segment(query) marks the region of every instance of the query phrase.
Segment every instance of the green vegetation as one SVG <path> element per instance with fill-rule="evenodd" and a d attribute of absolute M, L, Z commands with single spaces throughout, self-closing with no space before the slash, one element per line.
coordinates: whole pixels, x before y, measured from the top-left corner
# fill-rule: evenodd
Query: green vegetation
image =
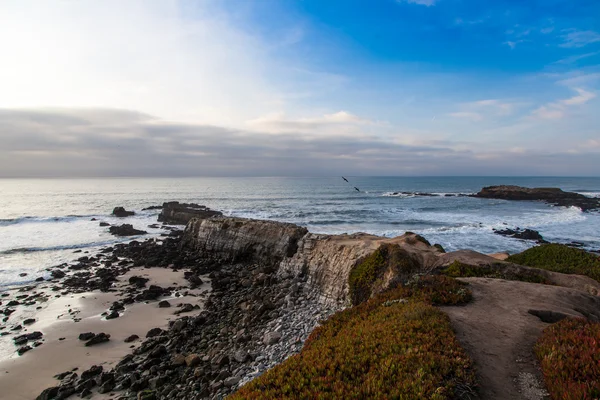
<path fill-rule="evenodd" d="M 581 319 L 571 318 L 552 325 L 545 330 L 535 347 L 536 354 L 539 358 L 545 381 L 552 399 L 559 400 L 590 400 L 600 398 L 600 324 Z"/>
<path fill-rule="evenodd" d="M 569 247 L 564 245 L 556 244 L 545 244 L 540 246 L 534 247 L 523 252 L 509 257 L 507 261 L 514 263 L 547 270 L 569 274 L 576 274 L 585 275 L 600 282 L 600 257 L 587 252 L 583 250 Z"/>
<path fill-rule="evenodd" d="M 436 248 L 442 253 L 446 253 L 446 252 L 442 245 L 437 243 L 432 246 Z"/>
<path fill-rule="evenodd" d="M 457 260 L 455 261 L 442 271 L 443 274 L 452 277 L 480 277 L 501 279 L 546 284 L 551 284 L 551 282 L 535 271 L 521 269 L 523 270 L 517 270 L 514 268 L 510 268 L 502 264 L 487 266 L 481 266 L 464 264 Z"/>
<path fill-rule="evenodd" d="M 473 393 L 475 378 L 471 361 L 457 341 L 446 315 L 431 305 L 427 301 L 439 304 L 453 304 L 469 301 L 471 293 L 463 284 L 451 278 L 440 276 L 415 278 L 408 286 L 390 290 L 356 306 L 337 313 L 312 332 L 302 351 L 243 387 L 229 398 L 233 400 L 244 399 L 389 399 L 456 399 Z"/>
<path fill-rule="evenodd" d="M 389 292 L 395 296 L 399 293 L 403 292 L 405 297 L 435 305 L 459 305 L 469 303 L 472 299 L 472 292 L 468 288 L 468 284 L 449 277 L 437 275 L 415 275 L 404 287 L 398 288 L 393 292 Z"/>
<path fill-rule="evenodd" d="M 411 275 L 418 271 L 420 267 L 418 262 L 411 257 L 409 253 L 397 245 L 383 244 L 375 251 L 362 259 L 354 266 L 349 275 L 349 284 L 351 299 L 354 305 L 358 304 L 370 298 L 372 293 L 373 287 L 376 286 L 377 281 L 381 279 L 386 271 L 393 270 L 395 275 L 400 279 Z"/>

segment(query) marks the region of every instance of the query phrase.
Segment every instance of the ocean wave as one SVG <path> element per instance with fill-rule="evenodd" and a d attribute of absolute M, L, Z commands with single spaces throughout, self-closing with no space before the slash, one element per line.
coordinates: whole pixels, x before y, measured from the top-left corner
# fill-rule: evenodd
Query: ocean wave
<path fill-rule="evenodd" d="M 0 226 L 5 226 L 14 225 L 22 223 L 45 223 L 66 222 L 70 222 L 82 219 L 103 218 L 103 216 L 95 215 L 66 215 L 68 216 L 52 217 L 28 216 L 19 217 L 11 219 L 0 219 Z"/>
<path fill-rule="evenodd" d="M 582 195 L 583 195 L 587 197 L 594 198 L 600 198 L 600 192 L 584 191 L 578 191 L 580 192 L 575 192 Z"/>
<path fill-rule="evenodd" d="M 16 248 L 0 251 L 0 255 L 7 255 L 38 252 L 57 251 L 72 250 L 85 249 L 95 247 L 99 247 L 111 245 L 127 241 L 132 240 L 133 237 L 126 238 L 115 238 L 115 240 L 94 242 L 81 244 L 61 245 L 46 247 L 26 247 Z"/>
<path fill-rule="evenodd" d="M 380 195 L 383 197 L 398 197 L 402 198 L 425 197 L 462 197 L 472 195 L 475 193 L 471 192 L 413 192 L 386 192 Z"/>

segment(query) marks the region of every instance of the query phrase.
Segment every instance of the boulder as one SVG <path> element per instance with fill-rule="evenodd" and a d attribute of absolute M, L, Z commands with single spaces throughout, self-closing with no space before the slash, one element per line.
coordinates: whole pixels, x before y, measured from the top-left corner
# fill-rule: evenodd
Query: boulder
<path fill-rule="evenodd" d="M 194 367 L 200 364 L 201 360 L 200 356 L 197 354 L 192 354 L 185 357 L 185 364 L 189 367 Z"/>
<path fill-rule="evenodd" d="M 139 336 L 134 334 L 132 335 L 131 335 L 124 340 L 125 343 L 129 343 L 134 341 L 140 338 L 139 337 Z"/>
<path fill-rule="evenodd" d="M 494 230 L 494 233 L 501 235 L 524 240 L 531 240 L 535 241 L 539 243 L 547 243 L 539 232 L 534 230 L 528 229 L 523 229 L 517 228 L 514 230 L 509 228 L 501 230 Z"/>
<path fill-rule="evenodd" d="M 112 215 L 116 216 L 121 218 L 135 215 L 135 212 L 131 211 L 127 211 L 124 207 L 115 207 L 113 210 Z"/>
<path fill-rule="evenodd" d="M 112 234 L 116 236 L 130 236 L 146 234 L 148 233 L 145 231 L 135 229 L 131 224 L 122 224 L 124 225 L 116 226 L 111 226 L 108 231 Z"/>
<path fill-rule="evenodd" d="M 275 344 L 279 342 L 282 336 L 281 333 L 277 332 L 268 332 L 270 333 L 266 333 L 264 337 L 263 342 L 265 345 L 271 345 Z"/>
<path fill-rule="evenodd" d="M 110 334 L 100 333 L 89 339 L 85 344 L 85 346 L 88 347 L 107 342 L 110 340 Z"/>

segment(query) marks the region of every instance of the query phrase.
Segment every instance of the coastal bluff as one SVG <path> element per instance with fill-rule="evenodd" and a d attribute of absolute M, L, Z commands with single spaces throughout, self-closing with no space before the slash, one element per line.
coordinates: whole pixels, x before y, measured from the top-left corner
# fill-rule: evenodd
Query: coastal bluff
<path fill-rule="evenodd" d="M 183 234 L 181 246 L 188 251 L 193 251 L 197 256 L 210 262 L 250 262 L 273 267 L 281 277 L 306 275 L 309 283 L 318 288 L 324 302 L 342 308 L 351 304 L 349 278 L 352 270 L 367 257 L 385 245 L 398 246 L 404 258 L 414 266 L 410 273 L 431 274 L 457 262 L 478 267 L 484 267 L 493 272 L 515 274 L 534 274 L 555 285 L 571 288 L 596 296 L 600 293 L 600 283 L 590 278 L 579 275 L 571 275 L 509 263 L 475 251 L 463 250 L 446 253 L 438 246 L 433 246 L 421 236 L 408 232 L 401 236 L 389 238 L 362 233 L 332 235 L 311 233 L 305 228 L 292 224 L 273 221 L 218 216 L 204 219 L 194 218 L 187 225 Z M 381 292 L 410 276 L 392 268 L 380 273 L 377 285 L 372 294 Z"/>

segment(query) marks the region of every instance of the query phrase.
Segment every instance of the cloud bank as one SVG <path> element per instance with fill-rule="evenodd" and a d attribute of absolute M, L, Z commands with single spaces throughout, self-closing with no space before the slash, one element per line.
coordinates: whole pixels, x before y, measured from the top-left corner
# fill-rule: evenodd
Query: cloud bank
<path fill-rule="evenodd" d="M 482 175 L 510 174 L 525 170 L 533 175 L 564 174 L 559 164 L 568 161 L 572 167 L 569 172 L 584 175 L 599 165 L 599 152 L 581 153 L 576 157 L 568 153 L 545 154 L 527 151 L 473 151 L 456 148 L 453 143 L 442 141 L 418 144 L 403 144 L 401 140 L 385 139 L 367 134 L 310 135 L 299 130 L 294 134 L 251 131 L 210 125 L 173 123 L 134 111 L 110 109 L 43 109 L 13 110 L 1 109 L 0 114 L 0 177 L 123 176 L 266 176 L 275 175 L 314 176 L 344 174 L 363 175 Z M 296 125 L 321 123 L 345 125 L 349 120 L 362 125 L 366 122 L 357 117 L 339 113 L 314 121 L 294 122 L 290 129 Z"/>

